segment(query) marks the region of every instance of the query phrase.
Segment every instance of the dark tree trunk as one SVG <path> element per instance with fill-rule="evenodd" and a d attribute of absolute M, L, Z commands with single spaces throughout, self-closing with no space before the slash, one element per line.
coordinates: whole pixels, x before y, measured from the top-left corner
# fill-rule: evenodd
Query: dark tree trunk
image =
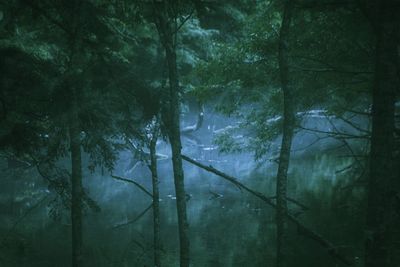
<path fill-rule="evenodd" d="M 152 177 L 152 185 L 153 207 L 153 221 L 154 255 L 154 267 L 161 267 L 161 251 L 160 228 L 160 221 L 159 198 L 159 184 L 157 166 L 156 149 L 157 135 L 153 135 L 150 141 L 150 169 Z"/>
<path fill-rule="evenodd" d="M 82 198 L 83 191 L 82 182 L 82 167 L 81 154 L 80 133 L 78 117 L 78 106 L 75 92 L 72 92 L 72 101 L 70 118 L 69 133 L 70 141 L 71 163 L 72 174 L 71 175 L 71 213 L 72 235 L 72 267 L 78 267 L 83 266 L 82 263 Z"/>
<path fill-rule="evenodd" d="M 370 161 L 370 169 L 368 189 L 366 254 L 365 263 L 365 267 L 372 267 L 399 266 L 391 261 L 390 252 L 393 245 L 393 237 L 396 236 L 394 219 L 395 211 L 393 200 L 396 194 L 396 190 L 395 185 L 399 183 L 394 180 L 399 178 L 395 176 L 394 148 L 395 106 L 396 91 L 399 85 L 398 78 L 396 71 L 396 64 L 398 39 L 396 38 L 399 27 L 399 5 L 394 1 L 386 0 L 382 0 L 378 5 L 376 20 L 374 22 L 374 26 L 376 33 L 376 48 L 375 75 L 372 96 L 372 127 Z"/>
<path fill-rule="evenodd" d="M 286 199 L 287 189 L 287 176 L 289 165 L 291 147 L 294 130 L 295 116 L 293 91 L 290 87 L 289 79 L 288 58 L 288 43 L 292 11 L 291 2 L 290 0 L 284 2 L 283 19 L 280 31 L 279 48 L 279 65 L 282 93 L 283 91 L 283 129 L 282 142 L 280 151 L 279 162 L 276 185 L 276 192 L 277 208 L 276 213 L 277 235 L 277 242 L 276 265 L 278 267 L 285 266 L 286 257 L 285 246 L 287 220 L 286 216 L 287 212 L 287 203 Z"/>
<path fill-rule="evenodd" d="M 170 93 L 170 112 L 171 120 L 170 118 L 169 140 L 171 144 L 172 154 L 172 158 L 177 205 L 178 220 L 180 243 L 180 267 L 189 267 L 189 247 L 188 226 L 186 210 L 186 195 L 184 185 L 184 177 L 181 154 L 180 124 L 179 118 L 180 114 L 179 109 L 180 104 L 179 101 L 179 85 L 177 75 L 176 54 L 172 46 L 166 46 L 166 53 L 169 71 Z"/>
<path fill-rule="evenodd" d="M 188 225 L 186 209 L 186 195 L 184 185 L 184 176 L 182 164 L 181 151 L 180 120 L 179 82 L 178 77 L 176 51 L 174 39 L 177 29 L 175 18 L 168 18 L 168 8 L 167 3 L 163 2 L 160 5 L 160 9 L 156 10 L 157 14 L 156 18 L 156 24 L 160 38 L 165 50 L 168 69 L 169 87 L 169 97 L 168 114 L 166 117 L 166 122 L 168 129 L 168 135 L 171 146 L 172 154 L 172 160 L 174 176 L 174 180 L 176 195 L 178 221 L 180 248 L 180 267 L 189 267 L 189 257 L 190 257 Z"/>

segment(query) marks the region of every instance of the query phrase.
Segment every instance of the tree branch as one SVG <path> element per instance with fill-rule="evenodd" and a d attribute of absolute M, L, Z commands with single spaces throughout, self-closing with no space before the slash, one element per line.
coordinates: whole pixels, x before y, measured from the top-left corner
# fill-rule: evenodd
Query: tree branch
<path fill-rule="evenodd" d="M 125 223 L 119 224 L 114 226 L 113 229 L 115 229 L 132 224 L 139 220 L 142 217 L 152 208 L 153 204 L 150 204 L 148 207 L 139 214 L 134 219 L 129 221 Z"/>
<path fill-rule="evenodd" d="M 178 32 L 184 25 L 192 16 L 194 14 L 195 8 L 193 8 L 189 14 L 190 15 L 188 15 L 185 17 L 183 19 L 180 23 L 179 26 L 178 24 L 174 32 L 173 33 L 173 34 L 177 34 Z"/>
<path fill-rule="evenodd" d="M 146 194 L 152 198 L 153 196 L 148 190 L 141 185 L 135 181 L 128 179 L 113 175 L 111 175 L 112 178 L 118 180 L 134 184 L 136 186 Z"/>
<path fill-rule="evenodd" d="M 370 138 L 370 136 L 366 134 L 362 135 L 356 135 L 340 132 L 325 131 L 316 129 L 312 129 L 300 126 L 297 126 L 299 129 L 311 132 L 319 133 L 321 134 L 325 134 L 330 137 L 335 138 L 339 140 L 346 139 L 364 139 L 369 140 Z"/>

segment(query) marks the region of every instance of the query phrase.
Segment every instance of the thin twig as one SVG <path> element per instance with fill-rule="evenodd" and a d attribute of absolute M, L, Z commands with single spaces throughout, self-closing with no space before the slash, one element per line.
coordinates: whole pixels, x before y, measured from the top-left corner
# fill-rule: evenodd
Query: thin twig
<path fill-rule="evenodd" d="M 152 208 L 153 204 L 151 204 L 137 216 L 132 220 L 128 221 L 128 222 L 116 225 L 111 229 L 116 229 L 121 227 L 126 226 L 130 224 L 132 224 L 139 220 L 142 217 Z"/>
<path fill-rule="evenodd" d="M 173 34 L 176 34 L 184 25 L 192 16 L 194 14 L 195 8 L 193 8 L 189 14 L 189 15 L 186 16 L 180 23 L 177 27 Z"/>

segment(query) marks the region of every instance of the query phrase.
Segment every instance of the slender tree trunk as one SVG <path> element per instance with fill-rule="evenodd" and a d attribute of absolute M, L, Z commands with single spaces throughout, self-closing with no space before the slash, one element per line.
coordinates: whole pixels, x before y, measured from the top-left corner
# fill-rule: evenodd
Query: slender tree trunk
<path fill-rule="evenodd" d="M 72 267 L 81 267 L 83 259 L 82 258 L 82 195 L 83 191 L 82 182 L 82 167 L 81 154 L 80 133 L 78 117 L 78 106 L 75 92 L 72 92 L 72 100 L 69 130 L 72 172 L 71 181 L 71 198 L 72 196 L 71 205 L 71 213 L 72 235 Z"/>
<path fill-rule="evenodd" d="M 399 183 L 394 180 L 399 178 L 394 175 L 395 170 L 394 153 L 394 144 L 395 105 L 396 91 L 399 86 L 398 77 L 396 71 L 397 44 L 396 32 L 399 28 L 399 4 L 395 5 L 395 1 L 386 0 L 382 0 L 379 4 L 377 19 L 374 24 L 376 32 L 376 48 L 375 75 L 372 96 L 372 127 L 370 161 L 370 169 L 368 191 L 367 218 L 367 233 L 365 267 L 393 267 L 398 265 L 390 260 L 390 251 L 393 246 L 393 236 L 395 236 L 395 224 L 393 219 L 395 208 L 392 203 L 397 189 L 393 186 Z"/>
<path fill-rule="evenodd" d="M 170 95 L 170 112 L 171 120 L 170 118 L 169 140 L 171 144 L 172 154 L 172 158 L 177 205 L 178 221 L 180 245 L 180 267 L 189 267 L 189 247 L 188 224 L 186 210 L 186 195 L 184 185 L 184 176 L 182 164 L 181 151 L 180 126 L 179 116 L 180 114 L 179 110 L 180 105 L 179 100 L 179 84 L 177 74 L 176 54 L 172 46 L 166 46 L 166 53 L 169 71 Z"/>
<path fill-rule="evenodd" d="M 189 259 L 190 255 L 188 225 L 186 209 L 186 196 L 184 184 L 184 175 L 183 171 L 181 153 L 180 118 L 179 82 L 178 77 L 176 51 L 174 40 L 177 28 L 175 19 L 168 17 L 168 7 L 166 2 L 162 2 L 160 5 L 160 10 L 156 10 L 156 23 L 161 41 L 165 50 L 168 69 L 169 87 L 169 113 L 167 117 L 168 135 L 171 146 L 172 154 L 172 159 L 176 197 L 180 247 L 180 267 L 189 267 Z"/>
<path fill-rule="evenodd" d="M 154 255 L 154 267 L 161 267 L 161 250 L 160 227 L 160 220 L 159 197 L 159 183 L 157 167 L 156 149 L 157 135 L 153 135 L 150 141 L 150 169 L 152 176 L 152 184 L 153 206 L 153 221 Z"/>
<path fill-rule="evenodd" d="M 290 88 L 288 62 L 288 37 L 290 28 L 292 8 L 290 0 L 284 1 L 283 19 L 280 31 L 279 50 L 279 68 L 280 72 L 281 86 L 283 93 L 283 129 L 282 142 L 280 151 L 279 162 L 276 185 L 276 190 L 277 208 L 276 213 L 277 235 L 277 242 L 276 265 L 278 267 L 286 266 L 286 252 L 285 245 L 287 221 L 286 215 L 287 213 L 287 203 L 286 199 L 287 189 L 287 174 L 289 166 L 290 154 L 292 141 L 294 130 L 295 116 L 293 90 Z"/>

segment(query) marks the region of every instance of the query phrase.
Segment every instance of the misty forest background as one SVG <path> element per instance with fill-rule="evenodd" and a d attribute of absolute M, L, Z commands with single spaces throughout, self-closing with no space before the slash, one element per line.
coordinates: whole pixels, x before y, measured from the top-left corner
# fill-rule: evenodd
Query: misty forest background
<path fill-rule="evenodd" d="M 119 266 L 252 266 L 325 266 L 400 267 L 400 175 L 399 170 L 400 110 L 400 2 L 396 0 L 238 0 L 234 1 L 172 0 L 137 1 L 119 0 L 7 0 L 0 3 L 0 266 L 44 267 Z"/>

